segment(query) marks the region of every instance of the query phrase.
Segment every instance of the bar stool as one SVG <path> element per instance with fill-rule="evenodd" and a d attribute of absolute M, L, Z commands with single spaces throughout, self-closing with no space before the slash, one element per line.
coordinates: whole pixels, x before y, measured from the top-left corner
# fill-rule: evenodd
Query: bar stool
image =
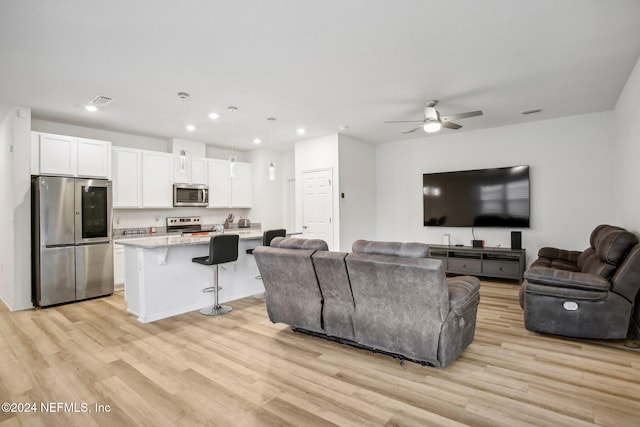
<path fill-rule="evenodd" d="M 271 230 L 268 230 L 263 233 L 263 239 L 262 246 L 270 246 L 272 240 L 277 237 L 286 237 L 286 229 L 275 229 Z M 257 294 L 253 295 L 253 298 L 263 300 L 265 296 L 264 292 Z M 262 280 L 261 274 L 255 277 L 256 280 Z M 252 249 L 248 254 L 253 252 Z"/>
<path fill-rule="evenodd" d="M 203 265 L 214 266 L 214 286 L 203 289 L 203 292 L 214 292 L 215 297 L 213 306 L 207 307 L 200 310 L 201 314 L 213 316 L 218 315 L 225 314 L 231 311 L 233 307 L 227 306 L 221 306 L 219 303 L 219 288 L 219 265 L 225 263 L 236 261 L 238 258 L 238 249 L 239 235 L 235 234 L 223 234 L 211 236 L 209 247 L 209 255 L 207 256 L 192 258 L 192 262 L 198 263 Z"/>

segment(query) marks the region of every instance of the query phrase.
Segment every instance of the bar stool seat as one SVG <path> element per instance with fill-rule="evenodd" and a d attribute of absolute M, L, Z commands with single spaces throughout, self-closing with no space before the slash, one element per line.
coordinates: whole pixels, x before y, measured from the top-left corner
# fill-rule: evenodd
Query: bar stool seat
<path fill-rule="evenodd" d="M 209 254 L 206 256 L 192 258 L 192 262 L 208 266 L 214 266 L 214 286 L 204 288 L 202 292 L 213 292 L 215 297 L 213 306 L 207 307 L 200 310 L 201 314 L 214 316 L 229 313 L 233 308 L 229 306 L 224 306 L 219 304 L 219 290 L 222 289 L 219 285 L 219 265 L 238 260 L 238 253 L 239 235 L 231 234 L 216 235 L 211 237 L 209 245 Z"/>

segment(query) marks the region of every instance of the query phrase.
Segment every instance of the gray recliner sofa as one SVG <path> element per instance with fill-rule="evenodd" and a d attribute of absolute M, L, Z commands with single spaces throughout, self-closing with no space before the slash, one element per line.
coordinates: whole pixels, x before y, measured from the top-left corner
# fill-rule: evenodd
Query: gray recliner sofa
<path fill-rule="evenodd" d="M 622 228 L 609 225 L 600 225 L 591 232 L 589 248 L 582 252 L 546 247 L 539 250 L 539 257 L 525 273 L 525 279 L 520 289 L 520 304 L 524 311 L 525 326 L 528 330 L 577 338 L 598 339 L 615 339 L 638 338 L 640 334 L 638 326 L 640 322 L 638 306 L 640 302 L 640 247 L 636 236 Z"/>
<path fill-rule="evenodd" d="M 295 328 L 346 343 L 438 367 L 448 366 L 473 341 L 479 297 L 479 281 L 476 277 L 463 276 L 447 279 L 441 261 L 428 258 L 428 246 L 420 243 L 374 242 L 361 240 L 354 243 L 352 253 L 327 251 L 325 242 L 314 240 L 277 238 L 267 247 L 256 247 L 254 254 L 266 289 L 268 314 L 271 321 L 286 323 Z M 307 268 L 310 262 L 314 271 Z M 298 315 L 303 310 L 306 316 Z"/>

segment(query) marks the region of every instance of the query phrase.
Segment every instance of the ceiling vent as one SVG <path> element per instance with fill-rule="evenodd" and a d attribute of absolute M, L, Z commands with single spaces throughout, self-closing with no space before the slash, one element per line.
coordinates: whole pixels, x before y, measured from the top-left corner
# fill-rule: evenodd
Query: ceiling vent
<path fill-rule="evenodd" d="M 542 108 L 536 108 L 534 109 L 527 110 L 521 111 L 522 116 L 523 115 L 527 115 L 534 114 L 542 112 Z"/>
<path fill-rule="evenodd" d="M 91 104 L 96 106 L 101 107 L 108 105 L 113 99 L 111 97 L 103 96 L 97 96 L 97 97 L 90 101 Z"/>

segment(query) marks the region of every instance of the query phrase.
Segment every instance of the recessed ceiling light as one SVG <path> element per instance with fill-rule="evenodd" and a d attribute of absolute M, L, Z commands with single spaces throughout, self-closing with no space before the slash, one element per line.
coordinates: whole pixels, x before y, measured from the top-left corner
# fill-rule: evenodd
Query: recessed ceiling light
<path fill-rule="evenodd" d="M 190 124 L 186 125 L 186 130 L 190 131 L 190 132 L 195 130 L 196 128 L 193 124 Z"/>
<path fill-rule="evenodd" d="M 219 115 L 216 113 L 210 113 L 208 117 L 213 120 L 215 120 L 219 118 Z"/>
<path fill-rule="evenodd" d="M 260 138 L 256 138 L 252 141 L 256 144 L 261 144 L 262 140 Z"/>
<path fill-rule="evenodd" d="M 95 112 L 99 109 L 94 105 L 88 105 L 84 107 L 86 108 L 85 109 L 90 112 Z"/>
<path fill-rule="evenodd" d="M 296 132 L 300 135 L 302 135 L 306 133 L 306 129 L 305 129 L 301 127 L 296 130 Z"/>

